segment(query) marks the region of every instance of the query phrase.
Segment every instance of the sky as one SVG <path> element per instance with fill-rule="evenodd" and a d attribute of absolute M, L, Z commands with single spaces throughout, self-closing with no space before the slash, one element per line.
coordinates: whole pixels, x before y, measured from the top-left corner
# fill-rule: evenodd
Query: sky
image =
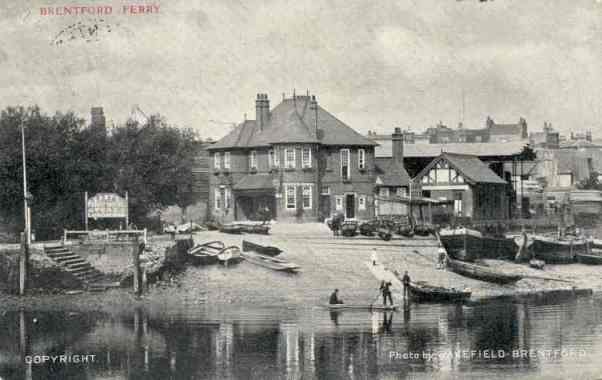
<path fill-rule="evenodd" d="M 461 120 L 466 128 L 482 128 L 488 115 L 499 123 L 514 123 L 524 116 L 531 131 L 540 131 L 545 120 L 562 132 L 589 130 L 602 138 L 602 0 L 487 0 L 427 0 L 405 1 L 306 0 L 119 1 L 110 0 L 78 2 L 24 0 L 4 0 L 0 7 L 0 107 L 37 104 L 47 113 L 72 110 L 88 119 L 91 106 L 102 106 L 109 121 L 121 125 L 136 104 L 147 114 L 159 113 L 176 126 L 196 129 L 201 137 L 220 138 L 228 132 L 232 123 L 255 118 L 255 94 L 268 93 L 272 108 L 286 95 L 314 93 L 320 105 L 360 132 L 390 133 L 395 126 L 419 132 L 440 122 L 455 127 Z M 111 15 L 42 15 L 44 7 L 82 6 L 112 7 Z M 144 14 L 122 13 L 124 5 L 158 6 L 158 12 Z"/>

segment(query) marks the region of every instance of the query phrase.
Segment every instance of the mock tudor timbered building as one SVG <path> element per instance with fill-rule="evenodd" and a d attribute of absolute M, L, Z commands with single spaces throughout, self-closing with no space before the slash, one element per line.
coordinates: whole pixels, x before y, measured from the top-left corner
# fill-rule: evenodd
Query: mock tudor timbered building
<path fill-rule="evenodd" d="M 443 152 L 439 157 L 434 159 L 415 177 L 414 181 L 421 184 L 423 196 L 431 198 L 446 200 L 453 200 L 454 212 L 457 216 L 461 216 L 479 220 L 506 219 L 510 217 L 508 205 L 510 201 L 509 192 L 511 188 L 509 184 L 501 178 L 476 156 Z"/>
<path fill-rule="evenodd" d="M 354 130 L 321 107 L 314 96 L 295 96 L 284 100 L 271 110 L 267 94 L 258 94 L 256 101 L 256 120 L 246 120 L 223 138 L 208 148 L 212 158 L 210 181 L 210 207 L 213 218 L 222 222 L 259 219 L 262 212 L 269 210 L 273 218 L 280 220 L 289 219 L 311 221 L 322 220 L 336 211 L 344 213 L 347 218 L 370 218 L 374 216 L 374 192 L 375 174 L 374 148 L 377 144 Z"/>

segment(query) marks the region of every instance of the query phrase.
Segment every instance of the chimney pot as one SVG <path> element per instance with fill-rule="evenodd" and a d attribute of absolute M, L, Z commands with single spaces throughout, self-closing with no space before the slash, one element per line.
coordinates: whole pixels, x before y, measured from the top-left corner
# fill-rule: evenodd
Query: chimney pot
<path fill-rule="evenodd" d="M 399 164 L 403 166 L 404 152 L 404 146 L 403 135 L 400 128 L 396 127 L 393 134 L 391 135 L 392 141 L 392 150 L 393 160 Z"/>

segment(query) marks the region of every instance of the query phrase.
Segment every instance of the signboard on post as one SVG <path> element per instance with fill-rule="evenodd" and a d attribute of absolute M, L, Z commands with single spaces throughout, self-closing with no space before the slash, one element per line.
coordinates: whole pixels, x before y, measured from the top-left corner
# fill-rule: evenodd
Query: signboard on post
<path fill-rule="evenodd" d="M 85 194 L 86 216 L 86 230 L 87 228 L 87 221 L 90 217 L 91 219 L 112 218 L 124 218 L 127 227 L 128 223 L 128 195 L 126 191 L 125 198 L 115 193 L 99 193 L 88 199 L 87 193 Z"/>

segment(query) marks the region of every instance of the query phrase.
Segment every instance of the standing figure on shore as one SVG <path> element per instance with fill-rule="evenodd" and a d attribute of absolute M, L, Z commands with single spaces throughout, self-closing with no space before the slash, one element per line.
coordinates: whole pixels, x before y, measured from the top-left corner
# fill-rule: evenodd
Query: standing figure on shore
<path fill-rule="evenodd" d="M 438 260 L 437 269 L 444 269 L 445 267 L 446 254 L 447 255 L 445 248 L 441 245 L 443 244 L 439 243 L 438 254 Z"/>
<path fill-rule="evenodd" d="M 378 260 L 376 252 L 376 248 L 373 248 L 371 258 L 372 265 L 374 266 L 376 265 Z"/>
<path fill-rule="evenodd" d="M 381 283 L 380 288 L 383 298 L 383 303 L 385 307 L 387 304 L 387 299 L 389 300 L 391 305 L 393 305 L 392 295 L 390 287 L 392 286 L 391 282 L 387 281 L 385 283 L 384 279 Z"/>
<path fill-rule="evenodd" d="M 405 271 L 402 279 L 403 287 L 403 294 L 404 300 L 408 300 L 409 286 L 411 282 L 410 276 L 409 276 L 407 271 Z"/>

